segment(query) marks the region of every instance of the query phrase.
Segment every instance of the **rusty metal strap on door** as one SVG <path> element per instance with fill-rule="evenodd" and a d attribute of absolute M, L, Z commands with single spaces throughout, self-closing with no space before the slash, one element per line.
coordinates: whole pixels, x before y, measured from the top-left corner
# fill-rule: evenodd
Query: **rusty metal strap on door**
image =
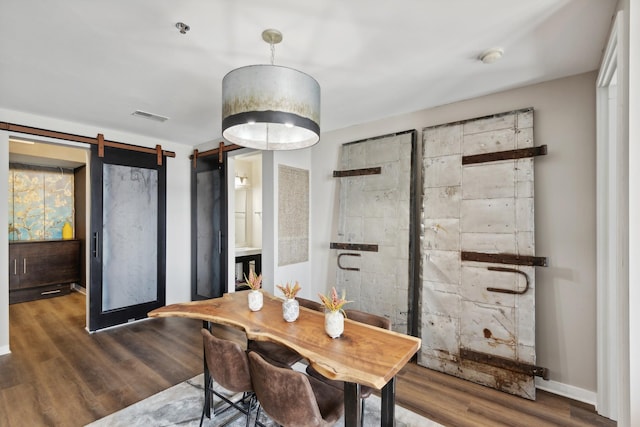
<path fill-rule="evenodd" d="M 376 244 L 349 243 L 344 243 L 332 242 L 330 244 L 330 249 L 348 250 L 357 251 L 361 251 L 378 252 L 378 245 Z"/>
<path fill-rule="evenodd" d="M 516 269 L 511 268 L 499 267 L 487 267 L 488 270 L 492 271 L 507 272 L 519 274 L 525 277 L 525 288 L 521 290 L 517 290 L 505 289 L 501 288 L 487 287 L 487 291 L 502 293 L 509 294 L 522 294 L 526 293 L 529 288 L 530 283 L 528 275 L 524 272 Z"/>
<path fill-rule="evenodd" d="M 461 251 L 461 261 L 470 261 L 505 264 L 520 265 L 544 267 L 547 267 L 547 257 L 542 257 L 528 256 L 515 254 L 499 253 L 495 254 L 491 253 L 471 252 Z"/>
<path fill-rule="evenodd" d="M 533 365 L 502 357 L 484 353 L 474 351 L 468 349 L 460 348 L 460 358 L 464 360 L 469 360 L 475 362 L 527 375 L 532 376 L 539 376 L 546 380 L 549 380 L 549 370 L 546 368 Z"/>
<path fill-rule="evenodd" d="M 333 177 L 348 177 L 357 176 L 374 175 L 381 174 L 381 167 L 372 167 L 370 168 L 355 169 L 349 170 L 337 171 L 333 171 Z"/>
<path fill-rule="evenodd" d="M 495 152 L 472 155 L 464 156 L 462 158 L 462 163 L 463 165 L 489 162 L 505 160 L 513 160 L 537 156 L 546 155 L 547 153 L 547 145 L 543 145 L 541 146 Z"/>

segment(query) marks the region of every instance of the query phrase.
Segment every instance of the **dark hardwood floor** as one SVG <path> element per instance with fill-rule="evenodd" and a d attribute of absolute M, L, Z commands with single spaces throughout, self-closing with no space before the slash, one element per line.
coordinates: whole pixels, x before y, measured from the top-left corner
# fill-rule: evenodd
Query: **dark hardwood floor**
<path fill-rule="evenodd" d="M 178 318 L 153 319 L 92 334 L 85 332 L 85 296 L 73 292 L 68 296 L 10 305 L 10 335 L 12 354 L 0 356 L 0 426 L 82 426 L 196 375 L 202 372 L 201 321 Z M 447 426 L 616 426 L 615 422 L 596 415 L 591 406 L 539 391 L 535 402 L 502 393 L 409 363 L 399 375 L 397 385 L 397 403 Z M 216 327 L 217 334 L 226 338 L 243 341 L 244 335 L 236 330 Z"/>

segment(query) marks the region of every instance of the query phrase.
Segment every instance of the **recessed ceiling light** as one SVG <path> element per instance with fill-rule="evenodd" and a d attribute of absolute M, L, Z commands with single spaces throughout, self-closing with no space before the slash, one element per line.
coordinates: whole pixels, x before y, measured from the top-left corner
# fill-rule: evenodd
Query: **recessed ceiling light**
<path fill-rule="evenodd" d="M 140 117 L 160 122 L 164 122 L 170 118 L 163 116 L 139 110 L 137 110 L 132 113 L 133 117 L 134 116 Z"/>
<path fill-rule="evenodd" d="M 488 64 L 495 62 L 501 59 L 504 53 L 503 48 L 492 48 L 485 51 L 479 55 L 478 59 L 482 61 L 483 63 Z"/>

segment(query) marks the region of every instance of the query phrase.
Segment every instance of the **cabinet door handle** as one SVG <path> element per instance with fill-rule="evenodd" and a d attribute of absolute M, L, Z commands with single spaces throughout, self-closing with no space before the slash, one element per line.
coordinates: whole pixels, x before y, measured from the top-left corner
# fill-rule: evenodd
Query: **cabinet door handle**
<path fill-rule="evenodd" d="M 14 275 L 17 275 L 17 259 L 14 259 Z"/>
<path fill-rule="evenodd" d="M 23 258 L 23 274 L 26 274 L 27 272 L 27 265 L 26 258 Z"/>

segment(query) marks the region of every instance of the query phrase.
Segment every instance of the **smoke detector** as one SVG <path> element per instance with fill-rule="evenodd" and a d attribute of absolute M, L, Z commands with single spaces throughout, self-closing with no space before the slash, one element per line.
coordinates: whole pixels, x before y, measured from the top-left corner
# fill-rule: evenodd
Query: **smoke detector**
<path fill-rule="evenodd" d="M 490 64 L 495 62 L 501 59 L 504 53 L 503 48 L 492 48 L 485 51 L 479 55 L 478 59 L 482 61 L 482 62 L 486 64 Z"/>

